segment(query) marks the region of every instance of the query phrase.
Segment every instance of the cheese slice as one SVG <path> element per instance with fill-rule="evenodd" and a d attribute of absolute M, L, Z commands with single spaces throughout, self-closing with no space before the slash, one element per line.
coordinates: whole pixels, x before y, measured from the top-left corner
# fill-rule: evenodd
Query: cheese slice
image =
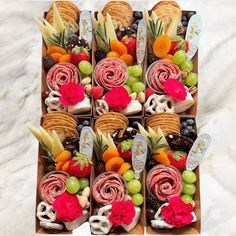
<path fill-rule="evenodd" d="M 43 140 L 41 133 L 38 128 L 37 128 L 30 124 L 27 124 L 27 127 L 31 133 L 32 133 L 39 142 L 42 142 Z"/>
<path fill-rule="evenodd" d="M 53 6 L 53 26 L 58 33 L 63 32 L 61 31 L 65 30 L 65 36 L 67 35 L 66 28 L 62 19 L 59 12 L 57 7 L 54 1 Z"/>
<path fill-rule="evenodd" d="M 56 158 L 59 154 L 60 156 L 61 152 L 65 149 L 64 148 L 60 139 L 56 132 L 56 131 L 53 130 L 52 133 L 52 155 Z"/>
<path fill-rule="evenodd" d="M 117 38 L 113 23 L 112 19 L 109 13 L 107 13 L 106 16 L 106 28 L 107 38 L 109 41 L 110 42 L 115 39 L 117 40 Z"/>
<path fill-rule="evenodd" d="M 42 126 L 39 127 L 39 128 L 42 138 L 43 142 L 47 147 L 50 152 L 52 152 L 52 138 Z"/>

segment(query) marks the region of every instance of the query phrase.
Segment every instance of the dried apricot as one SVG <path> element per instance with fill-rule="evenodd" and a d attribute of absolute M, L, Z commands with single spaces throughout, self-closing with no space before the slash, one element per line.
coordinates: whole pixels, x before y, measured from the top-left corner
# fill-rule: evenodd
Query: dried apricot
<path fill-rule="evenodd" d="M 169 54 L 164 55 L 166 56 L 161 57 L 162 60 L 165 60 L 173 63 L 173 55 Z"/>
<path fill-rule="evenodd" d="M 107 172 L 112 171 L 117 172 L 120 168 L 124 162 L 124 160 L 120 157 L 115 157 L 113 158 L 112 158 L 107 162 L 105 167 L 106 171 L 109 171 Z"/>
<path fill-rule="evenodd" d="M 105 163 L 108 162 L 111 158 L 115 157 L 119 157 L 120 155 L 118 151 L 116 151 L 118 150 L 110 147 L 109 147 L 103 152 L 102 156 L 103 160 Z"/>
<path fill-rule="evenodd" d="M 165 56 L 169 51 L 171 47 L 171 38 L 167 35 L 163 34 L 165 35 L 161 35 L 157 37 L 153 44 L 153 51 L 155 55 L 156 56 L 160 58 L 161 57 Z"/>
<path fill-rule="evenodd" d="M 156 161 L 165 165 L 169 165 L 170 163 L 169 158 L 168 160 L 168 155 L 164 151 L 160 149 L 156 149 L 155 151 L 154 149 L 154 154 L 153 156 Z"/>
<path fill-rule="evenodd" d="M 57 162 L 65 162 L 70 160 L 72 156 L 71 152 L 67 150 L 63 150 L 60 154 L 60 155 L 57 156 L 55 160 Z"/>
<path fill-rule="evenodd" d="M 128 170 L 132 167 L 131 166 L 130 163 L 126 162 L 124 163 L 123 163 L 117 172 L 117 173 L 122 175 L 123 174 Z"/>
<path fill-rule="evenodd" d="M 116 39 L 115 39 L 110 42 L 110 46 L 112 50 L 113 51 L 114 51 L 120 54 L 121 55 L 126 54 L 127 52 L 127 48 L 123 43 Z"/>
<path fill-rule="evenodd" d="M 66 55 L 62 55 L 59 59 L 59 62 L 69 62 L 70 64 L 71 60 L 71 56 L 68 54 L 64 54 Z"/>
<path fill-rule="evenodd" d="M 132 55 L 128 54 L 124 54 L 119 57 L 122 61 L 124 61 L 127 66 L 131 66 L 133 63 L 133 59 Z"/>
<path fill-rule="evenodd" d="M 52 46 L 47 49 L 47 54 L 52 55 L 50 54 L 57 53 L 61 53 L 59 54 L 63 55 L 67 54 L 66 50 L 63 48 L 56 46 Z"/>
<path fill-rule="evenodd" d="M 61 169 L 63 171 L 67 171 L 67 170 L 69 166 L 70 161 L 66 161 L 68 162 L 65 162 Z"/>
<path fill-rule="evenodd" d="M 58 162 L 56 165 L 55 170 L 57 170 L 57 171 L 62 169 L 62 168 L 65 163 L 66 162 Z"/>
<path fill-rule="evenodd" d="M 115 51 L 111 51 L 107 53 L 106 57 L 112 57 L 119 58 L 120 56 L 120 54 Z"/>
<path fill-rule="evenodd" d="M 60 62 L 59 61 L 59 58 L 63 55 L 59 53 L 54 52 L 56 53 L 52 53 L 51 56 L 56 63 Z"/>

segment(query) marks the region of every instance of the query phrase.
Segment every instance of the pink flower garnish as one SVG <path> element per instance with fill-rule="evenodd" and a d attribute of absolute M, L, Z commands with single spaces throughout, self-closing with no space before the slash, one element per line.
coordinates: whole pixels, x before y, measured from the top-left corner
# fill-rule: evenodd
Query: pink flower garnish
<path fill-rule="evenodd" d="M 80 85 L 76 85 L 78 84 L 71 82 L 67 84 L 61 86 L 58 91 L 61 95 L 60 99 L 59 100 L 64 106 L 68 106 L 75 105 L 79 102 L 83 101 L 85 97 L 84 92 L 84 87 Z"/>
<path fill-rule="evenodd" d="M 79 202 L 79 201 L 76 195 L 72 195 L 66 192 L 63 193 L 63 194 L 56 198 L 55 202 L 53 204 L 53 208 L 56 212 L 56 219 L 62 222 L 71 222 L 76 219 L 82 216 L 83 212 L 83 209 Z"/>
<path fill-rule="evenodd" d="M 116 227 L 121 226 L 119 225 L 124 224 L 128 225 L 131 224 L 136 213 L 135 210 L 133 202 L 130 200 L 126 200 L 128 201 L 117 201 L 112 203 L 112 210 L 110 215 L 109 216 L 109 221 Z"/>
<path fill-rule="evenodd" d="M 183 227 L 191 223 L 193 219 L 193 214 L 192 216 L 193 208 L 193 207 L 191 203 L 186 204 L 181 198 L 182 197 L 176 196 L 178 197 L 173 197 L 169 199 L 169 205 L 161 207 L 161 214 L 164 219 L 168 224 L 172 225 L 177 228 Z"/>
<path fill-rule="evenodd" d="M 110 90 L 110 91 L 106 93 L 105 97 L 105 101 L 106 101 L 111 110 L 116 111 L 120 111 L 126 109 L 128 105 L 131 101 L 131 97 L 129 95 L 127 91 L 124 87 L 116 87 Z"/>
<path fill-rule="evenodd" d="M 174 99 L 178 101 L 183 101 L 185 100 L 187 96 L 187 92 L 186 89 L 182 83 L 176 79 L 169 79 L 164 82 L 164 88 L 163 90 L 170 96 Z"/>

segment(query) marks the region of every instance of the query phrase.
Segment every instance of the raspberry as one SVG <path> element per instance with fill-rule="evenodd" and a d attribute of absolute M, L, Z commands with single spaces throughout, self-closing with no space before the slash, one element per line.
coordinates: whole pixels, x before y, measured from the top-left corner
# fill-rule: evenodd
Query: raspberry
<path fill-rule="evenodd" d="M 155 91 L 153 89 L 149 88 L 147 88 L 146 91 L 146 98 L 150 97 L 151 95 L 155 94 Z"/>
<path fill-rule="evenodd" d="M 99 99 L 103 96 L 104 90 L 104 88 L 100 86 L 94 86 L 92 89 L 92 97 L 95 99 Z"/>

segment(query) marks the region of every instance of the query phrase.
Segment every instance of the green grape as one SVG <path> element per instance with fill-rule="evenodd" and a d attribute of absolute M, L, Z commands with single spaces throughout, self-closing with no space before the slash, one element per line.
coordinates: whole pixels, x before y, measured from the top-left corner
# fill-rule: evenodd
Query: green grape
<path fill-rule="evenodd" d="M 89 180 L 86 178 L 81 178 L 80 180 L 79 178 L 80 186 L 81 191 L 82 190 L 86 187 L 89 186 Z"/>
<path fill-rule="evenodd" d="M 66 188 L 67 192 L 72 193 L 70 194 L 74 194 L 77 193 L 80 189 L 80 183 L 78 179 L 76 177 L 72 176 L 73 177 L 68 177 L 66 181 Z"/>
<path fill-rule="evenodd" d="M 176 52 L 173 57 L 173 62 L 177 65 L 181 65 L 181 63 L 183 63 L 186 58 L 186 52 L 184 50 L 180 50 Z"/>
<path fill-rule="evenodd" d="M 133 194 L 137 193 L 141 191 L 141 182 L 135 179 L 134 179 L 129 182 L 128 183 L 128 191 L 132 194 Z"/>
<path fill-rule="evenodd" d="M 182 173 L 182 178 L 184 182 L 188 184 L 192 184 L 195 183 L 197 178 L 194 172 L 190 171 L 187 171 L 187 170 Z"/>
<path fill-rule="evenodd" d="M 90 62 L 83 60 L 81 61 L 80 61 L 79 65 L 79 69 L 82 73 L 86 75 L 90 75 L 91 74 L 93 69 L 92 70 L 92 66 Z"/>
<path fill-rule="evenodd" d="M 193 64 L 192 61 L 188 60 L 185 60 L 185 61 L 181 63 L 180 67 L 182 71 L 185 71 L 189 73 L 191 72 L 193 68 Z"/>
<path fill-rule="evenodd" d="M 129 87 L 133 87 L 132 86 L 134 83 L 139 81 L 140 80 L 136 77 L 132 76 L 128 76 L 128 78 L 126 82 L 126 86 L 127 84 Z"/>
<path fill-rule="evenodd" d="M 195 194 L 196 190 L 196 188 L 194 184 L 186 184 L 186 182 L 183 186 L 182 192 L 186 195 L 190 195 L 191 196 Z"/>
<path fill-rule="evenodd" d="M 139 65 L 135 65 L 132 67 L 131 74 L 132 76 L 137 77 L 141 76 L 142 74 L 142 67 Z"/>
<path fill-rule="evenodd" d="M 187 203 L 193 203 L 194 202 L 191 196 L 187 195 L 182 195 L 182 197 L 181 197 L 184 202 Z"/>
<path fill-rule="evenodd" d="M 198 82 L 198 75 L 195 73 L 191 73 L 187 76 L 186 80 L 186 84 L 189 86 L 195 86 Z"/>
<path fill-rule="evenodd" d="M 132 70 L 133 66 L 128 66 L 128 74 L 131 75 L 132 74 Z"/>
<path fill-rule="evenodd" d="M 139 206 L 143 203 L 144 199 L 142 194 L 138 193 L 137 193 L 132 196 L 132 200 L 135 206 Z"/>
<path fill-rule="evenodd" d="M 127 90 L 128 94 L 131 94 L 132 93 L 132 89 L 129 87 L 131 86 L 125 85 L 122 86 Z"/>
<path fill-rule="evenodd" d="M 138 93 L 143 92 L 145 88 L 145 87 L 144 83 L 140 82 L 135 82 L 132 86 L 132 91 Z"/>
<path fill-rule="evenodd" d="M 128 182 L 132 180 L 133 178 L 134 180 L 135 175 L 133 170 L 127 170 L 123 175 L 124 179 Z"/>

